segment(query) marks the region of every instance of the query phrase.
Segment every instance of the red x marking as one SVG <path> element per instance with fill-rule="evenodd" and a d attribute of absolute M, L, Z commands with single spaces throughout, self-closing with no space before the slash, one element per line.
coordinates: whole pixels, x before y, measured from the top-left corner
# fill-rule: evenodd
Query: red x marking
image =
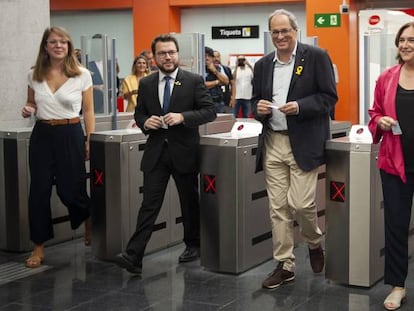
<path fill-rule="evenodd" d="M 104 185 L 103 178 L 103 171 L 101 171 L 95 168 L 94 171 L 94 186 L 102 186 Z"/>
<path fill-rule="evenodd" d="M 204 192 L 209 193 L 216 193 L 215 183 L 216 177 L 217 176 L 211 175 L 204 175 Z"/>
<path fill-rule="evenodd" d="M 335 201 L 344 202 L 345 202 L 345 184 L 341 182 L 331 182 L 331 200 Z"/>

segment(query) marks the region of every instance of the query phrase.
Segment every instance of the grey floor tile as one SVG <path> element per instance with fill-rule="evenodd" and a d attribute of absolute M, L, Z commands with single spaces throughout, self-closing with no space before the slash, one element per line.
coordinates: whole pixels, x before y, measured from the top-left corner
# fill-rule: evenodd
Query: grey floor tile
<path fill-rule="evenodd" d="M 178 264 L 178 257 L 185 247 L 181 244 L 145 256 L 142 275 L 137 277 L 132 275 L 109 262 L 99 260 L 92 255 L 91 249 L 84 246 L 82 238 L 47 248 L 45 262 L 51 269 L 7 283 L 0 283 L 0 311 L 21 310 L 100 310 L 139 310 L 150 311 L 179 310 L 202 311 L 206 310 L 275 311 L 362 311 L 383 310 L 382 304 L 391 287 L 383 285 L 382 279 L 370 288 L 355 287 L 339 284 L 325 278 L 324 274 L 315 274 L 311 271 L 307 247 L 301 243 L 295 248 L 296 262 L 295 281 L 273 290 L 261 289 L 261 283 L 275 267 L 275 263 L 270 260 L 237 275 L 220 273 L 201 267 L 199 260 L 184 264 Z M 407 281 L 408 299 L 400 310 L 414 310 L 414 300 L 409 300 L 414 294 L 414 265 L 411 257 L 409 275 Z M 0 252 L 0 264 L 12 261 L 23 262 L 28 254 L 16 254 Z"/>

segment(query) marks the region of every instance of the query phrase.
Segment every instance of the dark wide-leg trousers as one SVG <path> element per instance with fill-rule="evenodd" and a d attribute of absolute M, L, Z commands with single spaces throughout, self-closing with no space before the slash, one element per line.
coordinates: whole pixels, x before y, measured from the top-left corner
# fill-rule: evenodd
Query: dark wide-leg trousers
<path fill-rule="evenodd" d="M 68 209 L 72 229 L 78 228 L 85 219 L 89 217 L 91 202 L 86 189 L 85 148 L 85 141 L 81 124 L 58 125 L 54 126 L 37 122 L 34 126 L 30 140 L 29 151 L 30 180 L 29 209 L 30 237 L 35 244 L 41 244 L 54 237 L 50 198 L 51 200 L 52 186 L 55 184 L 58 196 L 62 202 Z"/>
<path fill-rule="evenodd" d="M 380 172 L 381 176 L 384 201 L 385 246 L 385 256 L 384 283 L 394 286 L 404 287 L 408 271 L 408 246 L 409 228 L 414 190 L 414 173 L 407 173 L 407 183 L 403 183 L 399 176 L 389 174 L 381 170 Z"/>

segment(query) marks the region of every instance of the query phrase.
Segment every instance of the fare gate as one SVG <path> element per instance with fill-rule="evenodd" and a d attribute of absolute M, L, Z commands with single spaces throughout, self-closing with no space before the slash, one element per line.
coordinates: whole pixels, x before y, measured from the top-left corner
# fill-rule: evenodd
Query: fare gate
<path fill-rule="evenodd" d="M 384 231 L 382 197 L 382 191 L 378 168 L 376 166 L 376 159 L 378 155 L 378 145 L 360 142 L 351 142 L 348 136 L 327 141 L 326 187 L 327 191 L 326 196 L 326 265 L 325 270 L 326 278 L 345 284 L 368 287 L 372 285 L 383 276 L 384 258 L 383 250 L 384 246 Z"/>
<path fill-rule="evenodd" d="M 266 190 L 265 191 L 263 173 L 255 174 L 255 154 L 257 147 L 258 134 L 261 129 L 261 124 L 252 120 L 248 122 L 236 122 L 231 132 L 201 136 L 201 148 L 202 158 L 200 174 L 201 242 L 201 265 L 215 271 L 229 273 L 240 273 L 270 258 L 272 253 L 272 247 Z"/>
<path fill-rule="evenodd" d="M 0 249 L 15 252 L 21 252 L 30 251 L 33 247 L 30 237 L 28 213 L 28 201 L 30 182 L 30 177 L 28 159 L 29 138 L 30 139 L 32 128 L 18 128 L 20 129 L 0 130 Z M 53 188 L 51 199 L 53 226 L 55 237 L 46 243 L 46 245 L 54 244 L 72 239 L 76 237 L 80 237 L 83 233 L 82 225 L 78 230 L 74 231 L 70 227 L 69 219 L 66 207 L 62 204 L 57 196 L 55 188 Z"/>
<path fill-rule="evenodd" d="M 138 213 L 142 200 L 143 174 L 140 170 L 140 165 L 146 142 L 146 137 L 139 128 L 131 129 L 96 132 L 91 135 L 91 157 L 90 161 L 91 173 L 91 196 L 93 204 L 92 218 L 93 222 L 92 251 L 94 255 L 101 259 L 112 261 L 116 254 L 124 250 L 129 239 L 134 232 Z M 156 222 L 153 233 L 146 249 L 147 253 L 181 242 L 183 235 L 181 215 L 178 196 L 173 180 L 170 179 L 162 207 Z"/>
<path fill-rule="evenodd" d="M 200 180 L 201 190 L 201 264 L 207 268 L 215 271 L 229 273 L 240 273 L 272 257 L 272 237 L 268 206 L 268 201 L 263 172 L 255 173 L 255 156 L 257 145 L 257 137 L 261 127 L 257 128 L 258 121 L 250 119 L 237 119 L 231 132 L 202 136 L 201 140 L 202 150 L 202 160 Z M 316 197 L 316 203 L 318 211 L 318 220 L 320 228 L 325 232 L 325 164 L 319 168 L 319 172 Z M 338 121 L 331 121 L 331 137 L 340 137 L 348 135 L 350 128 L 350 122 Z M 295 244 L 303 241 L 299 231 L 295 229 Z"/>

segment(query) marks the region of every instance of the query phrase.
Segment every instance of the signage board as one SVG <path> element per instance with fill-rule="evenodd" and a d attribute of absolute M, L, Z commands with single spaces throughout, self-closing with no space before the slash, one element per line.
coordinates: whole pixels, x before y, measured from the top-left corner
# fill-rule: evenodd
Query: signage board
<path fill-rule="evenodd" d="M 242 39 L 259 38 L 259 26 L 257 25 L 255 26 L 213 26 L 212 29 L 212 39 Z"/>
<path fill-rule="evenodd" d="M 340 27 L 341 25 L 341 15 L 338 13 L 329 13 L 327 14 L 315 14 L 314 17 L 314 26 L 317 27 Z"/>

